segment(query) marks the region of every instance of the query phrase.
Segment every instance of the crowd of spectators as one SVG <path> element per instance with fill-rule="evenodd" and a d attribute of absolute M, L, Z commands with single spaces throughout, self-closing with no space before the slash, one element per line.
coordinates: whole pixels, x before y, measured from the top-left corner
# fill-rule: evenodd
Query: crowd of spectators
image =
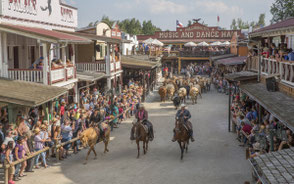
<path fill-rule="evenodd" d="M 287 61 L 294 61 L 294 52 L 292 48 L 287 48 L 287 45 L 285 44 L 279 44 L 278 47 L 273 43 L 269 45 L 266 43 L 261 49 L 261 55 L 266 58 L 276 59 L 276 60 L 280 62 Z M 254 47 L 256 48 L 251 49 L 249 53 L 249 57 L 252 56 L 257 56 L 258 48 Z"/>
<path fill-rule="evenodd" d="M 268 152 L 280 150 L 294 146 L 293 132 L 279 121 L 279 120 L 270 113 L 261 107 L 256 102 L 248 97 L 246 94 L 241 92 L 237 89 L 233 96 L 233 102 L 231 106 L 231 110 L 233 117 L 233 121 L 236 125 L 237 133 L 237 139 L 241 142 L 240 146 L 247 146 L 249 149 L 249 157 L 253 157 Z M 260 107 L 261 109 L 259 115 L 258 111 Z"/>
<path fill-rule="evenodd" d="M 124 119 L 134 115 L 141 101 L 142 91 L 142 87 L 131 79 L 129 83 L 120 94 L 116 95 L 106 92 L 100 92 L 97 88 L 81 90 L 80 99 L 80 105 L 76 104 L 68 104 L 66 96 L 55 99 L 52 103 L 53 109 L 52 113 L 46 114 L 42 106 L 30 109 L 28 113 L 19 112 L 14 123 L 8 121 L 8 114 L 7 107 L 2 107 L 0 117 L 0 132 L 1 154 L 1 162 L 4 164 L 9 164 L 27 157 L 47 147 L 51 148 L 47 151 L 43 152 L 32 158 L 18 164 L 9 168 L 9 183 L 12 184 L 17 181 L 26 176 L 25 172 L 33 172 L 41 167 L 47 168 L 50 157 L 56 157 L 55 146 L 79 136 L 84 130 L 90 127 L 92 123 L 98 123 L 108 120 L 112 130 L 117 127 Z M 62 160 L 69 156 L 69 150 L 76 154 L 79 150 L 79 141 L 60 147 L 58 160 Z"/>

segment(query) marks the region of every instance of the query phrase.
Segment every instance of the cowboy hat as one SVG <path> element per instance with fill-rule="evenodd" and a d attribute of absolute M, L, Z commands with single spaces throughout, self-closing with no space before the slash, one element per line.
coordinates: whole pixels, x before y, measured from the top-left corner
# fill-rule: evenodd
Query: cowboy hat
<path fill-rule="evenodd" d="M 181 104 L 181 108 L 183 107 L 187 107 L 186 106 L 185 104 Z"/>
<path fill-rule="evenodd" d="M 40 132 L 40 130 L 41 129 L 37 128 L 35 129 L 34 130 L 35 135 L 36 134 Z"/>

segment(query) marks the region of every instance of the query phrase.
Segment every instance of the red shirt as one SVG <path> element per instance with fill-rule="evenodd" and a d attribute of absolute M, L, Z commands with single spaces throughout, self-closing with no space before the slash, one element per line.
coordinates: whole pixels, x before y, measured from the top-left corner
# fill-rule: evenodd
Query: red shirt
<path fill-rule="evenodd" d="M 251 134 L 251 131 L 252 127 L 250 125 L 246 124 L 245 124 L 242 129 L 246 134 Z"/>
<path fill-rule="evenodd" d="M 62 105 L 60 109 L 60 113 L 62 117 L 63 116 L 65 111 L 65 109 L 63 105 Z"/>

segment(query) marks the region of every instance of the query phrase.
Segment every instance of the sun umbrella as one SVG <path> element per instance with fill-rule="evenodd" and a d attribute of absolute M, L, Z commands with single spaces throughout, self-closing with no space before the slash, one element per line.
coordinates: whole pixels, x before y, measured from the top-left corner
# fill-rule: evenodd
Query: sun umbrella
<path fill-rule="evenodd" d="M 204 42 L 202 42 L 196 45 L 199 46 L 209 46 L 209 44 L 203 41 Z"/>
<path fill-rule="evenodd" d="M 220 45 L 223 46 L 229 46 L 231 43 L 228 41 L 224 42 Z"/>
<path fill-rule="evenodd" d="M 143 43 L 148 45 L 152 44 L 153 40 L 154 39 L 150 38 L 144 41 L 143 42 Z"/>
<path fill-rule="evenodd" d="M 154 39 L 151 43 L 151 44 L 159 46 L 163 46 L 164 44 L 163 43 L 156 39 Z"/>
<path fill-rule="evenodd" d="M 187 47 L 194 47 L 198 45 L 193 42 L 187 42 L 189 43 L 185 43 L 184 46 Z"/>
<path fill-rule="evenodd" d="M 219 41 L 218 41 L 211 43 L 210 46 L 220 46 L 222 43 Z"/>

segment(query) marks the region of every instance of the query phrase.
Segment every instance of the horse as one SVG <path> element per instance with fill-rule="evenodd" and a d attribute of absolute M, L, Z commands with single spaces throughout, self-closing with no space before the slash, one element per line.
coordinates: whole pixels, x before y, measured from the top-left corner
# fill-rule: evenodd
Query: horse
<path fill-rule="evenodd" d="M 184 103 L 186 102 L 186 98 L 187 92 L 186 88 L 183 87 L 179 89 L 178 93 L 180 98 L 181 98 L 181 102 Z"/>
<path fill-rule="evenodd" d="M 82 143 L 83 147 L 85 147 L 89 146 L 89 148 L 84 164 L 87 164 L 87 160 L 92 150 L 94 154 L 95 155 L 94 159 L 98 158 L 97 157 L 97 154 L 95 150 L 95 146 L 98 141 L 102 141 L 103 140 L 98 140 L 100 135 L 100 131 L 93 127 L 91 127 L 82 132 L 81 136 L 80 134 L 80 139 Z M 103 141 L 105 146 L 104 147 L 104 153 L 109 152 L 108 147 L 108 146 L 110 139 L 110 131 L 111 129 L 109 125 L 105 123 L 101 123 L 101 125 L 105 132 L 104 133 L 104 137 Z"/>
<path fill-rule="evenodd" d="M 161 100 L 161 102 L 165 102 L 167 93 L 167 90 L 165 86 L 161 86 L 158 92 L 160 96 Z"/>
<path fill-rule="evenodd" d="M 197 105 L 197 97 L 199 92 L 198 88 L 194 87 L 193 86 L 190 90 L 190 94 L 193 106 L 196 102 Z"/>
<path fill-rule="evenodd" d="M 181 150 L 181 161 L 183 158 L 183 156 L 185 149 L 187 154 L 188 151 L 188 148 L 190 136 L 189 134 L 188 127 L 185 125 L 184 118 L 183 116 L 176 120 L 175 132 L 175 138 L 179 145 Z"/>
<path fill-rule="evenodd" d="M 148 147 L 149 138 L 148 133 L 148 128 L 147 126 L 142 124 L 142 121 L 137 121 L 139 122 L 133 122 L 134 134 L 137 146 L 138 154 L 137 153 L 137 158 L 141 157 L 140 156 L 140 141 L 144 142 L 143 143 L 143 147 L 144 155 L 147 153 Z"/>

